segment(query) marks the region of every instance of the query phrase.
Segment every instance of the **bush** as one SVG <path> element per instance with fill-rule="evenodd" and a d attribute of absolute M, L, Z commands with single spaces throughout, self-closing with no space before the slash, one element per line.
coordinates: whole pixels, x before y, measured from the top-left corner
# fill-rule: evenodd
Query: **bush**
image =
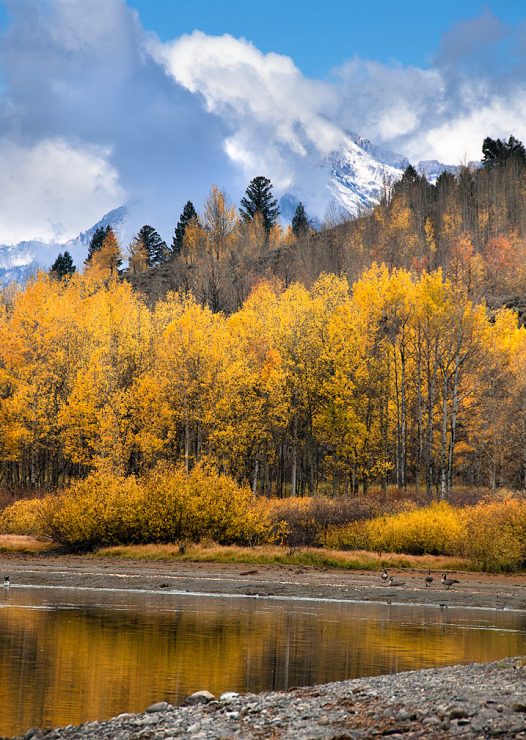
<path fill-rule="evenodd" d="M 378 504 L 371 498 L 359 496 L 353 497 L 341 497 L 331 498 L 323 496 L 317 496 L 312 498 L 302 498 L 274 499 L 270 506 L 270 515 L 276 530 L 281 532 L 279 539 L 285 544 L 292 547 L 318 546 L 327 545 L 327 539 L 333 527 L 352 522 L 359 521 L 373 517 L 378 513 Z"/>
<path fill-rule="evenodd" d="M 417 508 L 392 515 L 383 516 L 361 523 L 332 530 L 328 538 L 332 546 L 347 549 L 364 549 L 380 552 L 391 552 L 418 555 L 426 554 L 435 555 L 443 555 L 456 554 L 465 532 L 462 518 L 459 511 L 446 503 L 436 503 L 427 507 Z"/>
<path fill-rule="evenodd" d="M 0 531 L 6 534 L 42 536 L 46 534 L 46 528 L 42 513 L 42 499 L 26 499 L 17 501 L 9 506 L 0 513 Z"/>
<path fill-rule="evenodd" d="M 484 570 L 498 571 L 505 570 L 512 570 L 522 567 L 526 564 L 526 501 L 512 498 L 505 498 L 504 500 L 478 505 L 464 510 L 463 514 L 466 536 L 462 544 L 462 552 L 473 561 L 475 565 Z"/>
<path fill-rule="evenodd" d="M 46 497 L 42 502 L 42 513 L 47 533 L 57 542 L 77 549 L 87 549 L 103 545 L 131 543 L 141 542 L 141 521 L 143 514 L 143 498 L 139 484 L 134 477 L 117 477 L 107 473 L 97 472 L 85 479 L 77 482 L 61 493 Z"/>
<path fill-rule="evenodd" d="M 270 535 L 270 522 L 266 511 L 268 507 L 265 500 L 255 498 L 249 488 L 239 486 L 228 476 L 206 471 L 198 466 L 187 475 L 181 468 L 160 468 L 149 475 L 143 482 L 146 509 L 143 519 L 144 525 L 143 542 L 171 542 L 183 539 L 189 539 L 196 542 L 203 538 L 209 538 L 220 544 L 256 544 L 266 541 Z"/>
<path fill-rule="evenodd" d="M 89 549 L 100 546 L 130 544 L 161 543 L 208 538 L 222 544 L 256 544 L 267 541 L 271 536 L 271 523 L 267 513 L 268 505 L 265 500 L 255 499 L 249 489 L 238 486 L 231 478 L 196 467 L 188 476 L 181 468 L 165 467 L 156 470 L 142 480 L 132 476 L 125 478 L 101 472 L 94 473 L 61 493 L 48 496 L 44 499 L 18 502 L 3 512 L 1 523 L 3 532 L 22 534 L 47 534 L 57 542 L 76 549 Z"/>

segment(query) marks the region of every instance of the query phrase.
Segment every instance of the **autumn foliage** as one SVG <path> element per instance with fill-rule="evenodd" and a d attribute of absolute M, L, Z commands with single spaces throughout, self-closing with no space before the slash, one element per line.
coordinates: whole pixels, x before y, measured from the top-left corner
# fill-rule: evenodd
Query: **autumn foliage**
<path fill-rule="evenodd" d="M 0 473 L 4 485 L 55 488 L 96 471 L 117 476 L 145 476 L 161 463 L 180 465 L 187 473 L 201 463 L 228 475 L 257 494 L 285 496 L 329 491 L 333 494 L 364 492 L 372 485 L 414 486 L 428 497 L 448 498 L 454 485 L 523 488 L 526 478 L 526 333 L 512 310 L 491 311 L 438 271 L 419 275 L 374 264 L 354 285 L 334 275 L 322 275 L 310 289 L 296 283 L 287 288 L 264 281 L 253 290 L 239 310 L 229 315 L 214 312 L 185 293 L 173 293 L 151 306 L 128 283 L 114 278 L 99 279 L 89 272 L 60 281 L 41 275 L 21 290 L 4 292 L 0 311 Z"/>

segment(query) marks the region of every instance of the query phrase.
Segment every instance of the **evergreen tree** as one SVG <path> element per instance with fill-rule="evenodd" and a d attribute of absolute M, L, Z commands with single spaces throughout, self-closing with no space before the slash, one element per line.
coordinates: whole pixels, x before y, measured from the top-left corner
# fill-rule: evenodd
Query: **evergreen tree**
<path fill-rule="evenodd" d="M 72 275 L 76 270 L 73 260 L 69 252 L 65 250 L 64 254 L 60 253 L 53 264 L 50 269 L 50 274 L 59 279 L 63 279 L 64 277 Z"/>
<path fill-rule="evenodd" d="M 404 184 L 415 184 L 419 182 L 420 178 L 417 171 L 413 165 L 409 164 L 405 170 L 402 177 L 400 182 Z"/>
<path fill-rule="evenodd" d="M 482 145 L 483 157 L 482 161 L 484 167 L 491 167 L 501 165 L 510 160 L 514 160 L 522 165 L 526 165 L 526 150 L 522 142 L 517 139 L 513 136 L 510 136 L 507 142 L 499 139 L 494 140 L 489 137 L 485 138 Z"/>
<path fill-rule="evenodd" d="M 148 225 L 144 225 L 138 233 L 136 238 L 142 243 L 147 259 L 147 266 L 151 268 L 166 262 L 168 257 L 168 249 L 166 243 L 161 238 L 157 231 L 152 227 Z"/>
<path fill-rule="evenodd" d="M 186 228 L 190 221 L 194 219 L 198 220 L 198 215 L 191 201 L 188 201 L 185 205 L 176 227 L 172 241 L 172 253 L 176 255 L 180 254 L 183 247 L 184 237 Z"/>
<path fill-rule="evenodd" d="M 304 205 L 300 202 L 297 206 L 291 223 L 292 230 L 297 239 L 306 235 L 312 227 L 311 222 L 307 215 Z"/>
<path fill-rule="evenodd" d="M 111 228 L 108 224 L 106 227 L 98 227 L 93 234 L 88 247 L 88 254 L 84 264 L 88 264 L 92 260 L 93 254 L 101 249 L 105 238 L 111 230 Z"/>
<path fill-rule="evenodd" d="M 278 205 L 277 200 L 273 198 L 272 189 L 272 185 L 269 179 L 262 176 L 259 176 L 252 179 L 247 188 L 245 196 L 241 199 L 239 212 L 242 218 L 246 221 L 252 221 L 258 212 L 261 215 L 266 233 L 268 234 L 273 225 L 277 222 L 280 212 Z"/>

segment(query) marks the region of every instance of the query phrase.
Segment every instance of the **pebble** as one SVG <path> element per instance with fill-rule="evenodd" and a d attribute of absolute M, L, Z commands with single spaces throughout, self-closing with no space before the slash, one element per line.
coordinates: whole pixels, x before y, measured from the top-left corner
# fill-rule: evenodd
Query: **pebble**
<path fill-rule="evenodd" d="M 172 705 L 165 701 L 161 701 L 163 702 L 158 702 L 151 705 L 145 710 L 148 713 L 153 713 L 162 712 L 172 708 Z"/>
<path fill-rule="evenodd" d="M 283 691 L 241 696 L 233 692 L 224 692 L 217 701 L 209 691 L 196 692 L 185 699 L 185 708 L 177 708 L 166 702 L 157 702 L 141 715 L 123 714 L 109 721 L 86 723 L 78 727 L 62 728 L 47 732 L 34 728 L 26 733 L 25 740 L 36 740 L 45 736 L 46 740 L 130 740 L 136 738 L 163 740 L 182 738 L 189 740 L 242 740 L 253 737 L 293 740 L 329 740 L 335 738 L 362 740 L 376 736 L 417 740 L 453 737 L 466 738 L 523 736 L 526 732 L 526 664 L 516 658 L 494 663 L 414 671 Z M 454 693 L 451 689 L 462 685 L 462 695 Z"/>
<path fill-rule="evenodd" d="M 215 700 L 215 696 L 207 690 L 201 690 L 193 693 L 185 698 L 183 702 L 183 706 L 192 706 L 200 704 L 206 704 Z"/>

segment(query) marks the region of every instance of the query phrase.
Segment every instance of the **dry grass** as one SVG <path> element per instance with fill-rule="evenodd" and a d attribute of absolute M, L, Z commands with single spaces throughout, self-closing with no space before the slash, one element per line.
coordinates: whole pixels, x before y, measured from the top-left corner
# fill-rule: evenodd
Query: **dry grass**
<path fill-rule="evenodd" d="M 443 570 L 472 570 L 471 563 L 466 559 L 455 557 L 422 555 L 416 556 L 397 554 L 381 554 L 364 551 L 340 551 L 315 548 L 288 548 L 281 546 L 260 546 L 252 547 L 222 546 L 214 544 L 187 546 L 185 552 L 181 554 L 179 545 L 143 545 L 117 546 L 99 549 L 94 557 L 110 557 L 143 560 L 174 560 L 200 562 L 259 564 L 286 564 L 298 566 L 314 566 L 328 568 L 375 571 L 384 567 L 397 568 L 415 568 Z"/>
<path fill-rule="evenodd" d="M 28 535 L 18 535 L 0 534 L 0 552 L 10 552 L 28 554 L 37 554 L 51 549 L 54 545 L 49 541 L 44 541 Z"/>

